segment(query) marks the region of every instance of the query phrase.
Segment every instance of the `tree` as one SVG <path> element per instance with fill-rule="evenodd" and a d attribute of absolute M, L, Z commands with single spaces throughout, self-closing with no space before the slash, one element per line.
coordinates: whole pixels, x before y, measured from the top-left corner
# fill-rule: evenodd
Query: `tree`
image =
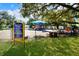
<path fill-rule="evenodd" d="M 7 13 L 7 11 L 1 11 L 0 14 L 0 29 L 2 29 L 4 27 L 5 28 L 9 26 L 10 27 L 12 27 L 12 21 L 16 18 L 12 16 Z"/>
<path fill-rule="evenodd" d="M 60 23 L 61 25 L 61 20 L 62 22 L 64 18 L 69 20 L 67 21 L 70 21 L 70 19 L 68 18 L 73 17 L 76 15 L 79 15 L 79 4 L 77 3 L 71 3 L 73 4 L 67 3 L 35 3 L 31 4 L 33 3 L 27 4 L 29 3 L 23 3 L 22 6 L 21 12 L 24 17 L 29 16 L 29 18 L 31 14 L 34 18 L 35 19 L 42 19 L 50 23 L 51 24 L 54 22 L 59 25 Z M 60 7 L 60 11 L 59 9 Z"/>

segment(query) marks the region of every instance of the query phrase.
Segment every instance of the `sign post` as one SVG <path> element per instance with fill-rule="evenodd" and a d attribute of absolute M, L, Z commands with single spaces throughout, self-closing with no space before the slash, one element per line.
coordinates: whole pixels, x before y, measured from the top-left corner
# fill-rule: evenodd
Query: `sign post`
<path fill-rule="evenodd" d="M 25 32 L 25 25 L 26 24 L 22 23 L 13 22 L 13 37 L 14 45 L 17 40 L 18 40 L 24 43 L 24 48 L 25 46 L 25 39 L 24 38 L 25 34 L 24 30 Z"/>

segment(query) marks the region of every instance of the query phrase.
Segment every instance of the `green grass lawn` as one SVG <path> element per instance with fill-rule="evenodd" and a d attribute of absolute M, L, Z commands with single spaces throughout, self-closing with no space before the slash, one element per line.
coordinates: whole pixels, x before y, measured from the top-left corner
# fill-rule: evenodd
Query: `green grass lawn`
<path fill-rule="evenodd" d="M 19 44 L 17 43 L 16 45 L 12 45 L 12 44 L 7 42 L 1 43 L 0 44 L 0 55 L 11 56 L 26 56 L 24 55 L 29 56 L 79 56 L 79 37 L 61 37 L 57 38 L 43 38 L 39 39 L 26 42 L 26 47 L 24 48 L 23 44 Z"/>

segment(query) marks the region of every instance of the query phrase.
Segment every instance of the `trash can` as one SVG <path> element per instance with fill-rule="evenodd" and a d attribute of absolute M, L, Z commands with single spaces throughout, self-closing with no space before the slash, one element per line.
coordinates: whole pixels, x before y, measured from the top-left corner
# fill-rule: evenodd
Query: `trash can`
<path fill-rule="evenodd" d="M 57 37 L 57 32 L 49 32 L 49 36 L 52 37 Z"/>
<path fill-rule="evenodd" d="M 57 37 L 57 32 L 54 32 L 53 35 L 53 37 Z"/>

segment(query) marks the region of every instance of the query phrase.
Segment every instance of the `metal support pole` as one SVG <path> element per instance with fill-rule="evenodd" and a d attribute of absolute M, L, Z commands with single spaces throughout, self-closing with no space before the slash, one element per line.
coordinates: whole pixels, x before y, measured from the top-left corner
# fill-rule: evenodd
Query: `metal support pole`
<path fill-rule="evenodd" d="M 25 23 L 23 23 L 23 37 L 24 47 L 25 49 Z"/>
<path fill-rule="evenodd" d="M 14 33 L 14 22 L 13 20 L 13 24 L 12 33 L 12 37 L 13 43 L 15 46 L 15 42 Z"/>

